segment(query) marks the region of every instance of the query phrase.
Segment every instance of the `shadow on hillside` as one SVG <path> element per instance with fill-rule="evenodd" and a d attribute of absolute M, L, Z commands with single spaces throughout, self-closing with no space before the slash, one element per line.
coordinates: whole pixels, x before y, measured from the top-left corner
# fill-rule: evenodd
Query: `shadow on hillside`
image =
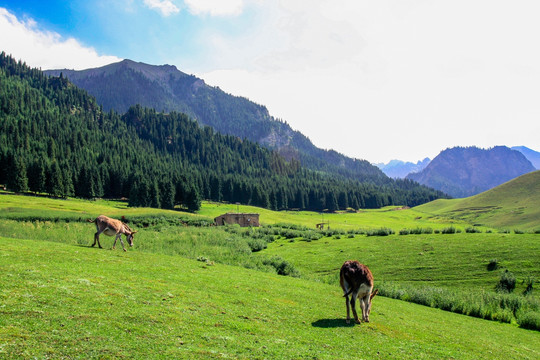
<path fill-rule="evenodd" d="M 354 325 L 354 320 L 352 320 L 350 324 L 347 324 L 344 318 L 338 318 L 336 319 L 321 319 L 316 321 L 312 323 L 312 326 L 322 328 L 328 328 L 347 327 L 353 327 Z"/>

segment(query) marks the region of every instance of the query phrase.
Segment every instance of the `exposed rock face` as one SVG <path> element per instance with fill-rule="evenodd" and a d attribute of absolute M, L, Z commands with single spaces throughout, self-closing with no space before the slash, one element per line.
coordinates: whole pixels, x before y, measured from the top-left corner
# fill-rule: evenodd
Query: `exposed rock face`
<path fill-rule="evenodd" d="M 435 158 L 429 164 L 424 170 L 418 173 L 409 174 L 407 178 L 442 191 L 454 197 L 468 197 L 490 189 L 521 175 L 535 170 L 530 161 L 521 153 L 504 146 L 498 146 L 487 150 L 474 147 L 458 147 L 444 150 Z"/>

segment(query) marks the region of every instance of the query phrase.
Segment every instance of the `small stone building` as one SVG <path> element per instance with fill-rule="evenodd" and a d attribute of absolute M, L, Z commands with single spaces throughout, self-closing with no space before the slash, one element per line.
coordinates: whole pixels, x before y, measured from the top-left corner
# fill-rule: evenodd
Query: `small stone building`
<path fill-rule="evenodd" d="M 259 214 L 255 213 L 226 213 L 215 218 L 214 221 L 215 225 L 220 226 L 230 224 L 237 224 L 243 227 L 249 227 L 251 226 L 256 227 L 260 227 L 259 218 Z"/>

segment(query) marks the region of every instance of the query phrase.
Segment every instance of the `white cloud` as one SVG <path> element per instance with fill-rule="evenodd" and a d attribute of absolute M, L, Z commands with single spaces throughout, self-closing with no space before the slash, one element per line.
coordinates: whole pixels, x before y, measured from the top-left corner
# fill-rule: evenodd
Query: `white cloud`
<path fill-rule="evenodd" d="M 176 5 L 169 0 L 144 0 L 144 4 L 148 6 L 150 9 L 154 9 L 160 12 L 161 12 L 162 15 L 166 17 L 179 12 L 180 10 Z"/>
<path fill-rule="evenodd" d="M 5 35 L 0 37 L 0 49 L 10 55 L 25 62 L 29 65 L 35 67 L 40 67 L 43 69 L 56 69 L 60 68 L 83 69 L 101 66 L 122 60 L 114 56 L 103 56 L 98 54 L 94 48 L 86 47 L 73 38 L 64 39 L 57 33 L 39 30 L 35 21 L 31 19 L 24 21 L 17 19 L 17 17 L 4 8 L 0 8 L 0 33 Z"/>
<path fill-rule="evenodd" d="M 244 4 L 244 0 L 183 0 L 191 13 L 195 15 L 203 15 L 208 14 L 212 16 L 235 16 L 241 14 L 243 9 Z"/>
<path fill-rule="evenodd" d="M 321 0 L 285 0 L 258 4 L 268 16 L 260 18 L 259 26 L 240 38 L 230 38 L 222 34 L 213 34 L 208 38 L 218 56 L 214 70 L 201 72 L 202 77 L 228 91 L 249 97 L 267 106 L 272 114 L 285 120 L 312 139 L 317 146 L 335 149 L 348 155 L 375 161 L 387 161 L 393 158 L 415 161 L 427 156 L 432 157 L 445 148 L 460 145 L 476 145 L 484 147 L 522 144 L 540 151 L 540 143 L 535 134 L 540 131 L 540 87 L 540 48 L 534 46 L 540 25 L 535 16 L 540 10 L 540 2 L 524 0 L 511 4 L 505 1 L 481 0 L 438 2 L 418 0 L 401 1 Z"/>

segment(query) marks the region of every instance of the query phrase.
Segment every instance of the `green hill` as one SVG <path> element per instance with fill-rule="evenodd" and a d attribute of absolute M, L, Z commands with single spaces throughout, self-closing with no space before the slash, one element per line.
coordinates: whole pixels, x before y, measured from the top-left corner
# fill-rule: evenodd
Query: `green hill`
<path fill-rule="evenodd" d="M 540 171 L 536 171 L 521 176 L 486 192 L 465 199 L 441 199 L 416 207 L 415 210 L 439 216 L 462 220 L 474 224 L 480 224 L 497 228 L 527 230 L 540 230 Z"/>
<path fill-rule="evenodd" d="M 506 359 L 511 358 L 532 359 L 540 357 L 538 332 L 518 328 L 512 325 L 472 318 L 382 297 L 375 297 L 370 324 L 346 326 L 344 319 L 345 308 L 339 287 L 217 264 L 212 266 L 199 262 L 178 257 L 132 251 L 127 253 L 47 242 L 0 237 L 0 315 L 0 357 L 12 359 L 38 358 L 133 359 L 203 359 L 224 358 L 257 359 L 267 358 L 278 359 L 306 358 L 327 359 L 348 358 L 352 353 L 364 358 L 401 359 Z"/>

